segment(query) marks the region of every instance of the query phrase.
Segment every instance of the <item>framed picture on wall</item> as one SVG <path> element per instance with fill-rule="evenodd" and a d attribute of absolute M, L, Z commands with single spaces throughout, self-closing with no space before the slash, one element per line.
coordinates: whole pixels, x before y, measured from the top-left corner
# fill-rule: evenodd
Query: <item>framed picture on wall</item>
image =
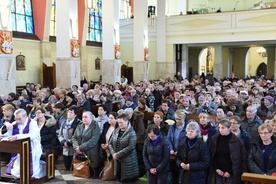
<path fill-rule="evenodd" d="M 16 58 L 16 70 L 26 70 L 25 65 L 25 56 L 20 54 L 21 55 L 17 55 Z"/>
<path fill-rule="evenodd" d="M 100 70 L 100 60 L 101 62 L 100 58 L 97 57 L 95 60 L 95 70 Z"/>

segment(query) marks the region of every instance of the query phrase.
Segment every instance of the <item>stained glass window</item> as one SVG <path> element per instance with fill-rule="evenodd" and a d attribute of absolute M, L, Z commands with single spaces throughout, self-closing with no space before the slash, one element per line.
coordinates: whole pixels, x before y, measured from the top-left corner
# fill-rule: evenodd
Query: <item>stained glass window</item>
<path fill-rule="evenodd" d="M 15 31 L 27 33 L 34 34 L 34 27 L 32 9 L 32 5 L 31 0 L 11 0 L 11 10 L 12 26 L 12 30 Z"/>
<path fill-rule="evenodd" d="M 102 0 L 97 0 L 97 4 L 95 7 L 95 8 L 89 10 L 89 23 L 88 27 L 87 40 L 97 42 L 102 42 Z"/>
<path fill-rule="evenodd" d="M 52 0 L 51 16 L 50 27 L 50 31 L 49 35 L 52 36 L 56 36 L 56 0 Z"/>

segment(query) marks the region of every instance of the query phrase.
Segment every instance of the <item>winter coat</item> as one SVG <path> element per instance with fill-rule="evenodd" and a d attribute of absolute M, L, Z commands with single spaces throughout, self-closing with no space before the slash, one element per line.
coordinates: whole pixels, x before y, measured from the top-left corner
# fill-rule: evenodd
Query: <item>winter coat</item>
<path fill-rule="evenodd" d="M 83 124 L 79 124 L 76 129 L 72 138 L 73 146 L 74 151 L 78 146 L 80 150 L 80 151 L 85 153 L 88 157 L 90 162 L 90 165 L 95 168 L 96 167 L 98 167 L 100 158 L 99 149 L 99 142 L 100 134 L 100 129 L 97 123 L 98 122 L 92 121 L 89 127 L 85 130 L 83 129 L 85 128 Z M 75 153 L 74 158 L 76 155 Z M 83 133 L 84 130 L 84 135 Z"/>
<path fill-rule="evenodd" d="M 131 124 L 135 132 L 136 132 L 137 140 L 145 140 L 146 135 L 145 132 L 145 128 L 143 120 L 144 116 L 144 113 L 143 113 L 139 111 L 134 111 L 133 118 L 133 120 L 131 120 Z"/>
<path fill-rule="evenodd" d="M 181 141 L 179 146 L 179 150 L 176 157 L 176 165 L 180 167 L 179 183 L 188 184 L 202 184 L 206 183 L 207 179 L 207 175 L 211 160 L 210 155 L 209 148 L 208 148 L 206 143 L 205 143 L 199 138 L 195 138 L 197 139 L 193 146 L 189 149 L 188 154 L 186 153 L 187 147 L 187 143 L 188 139 L 186 137 L 185 139 Z M 190 170 L 188 171 L 183 169 L 180 165 L 183 162 L 190 165 Z"/>
<path fill-rule="evenodd" d="M 251 147 L 250 152 L 248 158 L 248 166 L 249 170 L 251 173 L 262 174 L 272 175 L 273 172 L 276 172 L 276 137 L 274 136 L 271 137 L 272 141 L 271 151 L 269 156 L 269 160 L 267 166 L 267 171 L 265 174 L 264 170 L 263 153 L 261 149 L 259 147 L 262 143 L 260 136 L 258 136 L 251 140 Z"/>
<path fill-rule="evenodd" d="M 120 163 L 121 171 L 121 181 L 134 178 L 138 178 L 139 174 L 138 163 L 136 149 L 136 143 L 137 139 L 136 134 L 131 125 L 129 124 L 127 129 L 123 134 L 119 140 L 118 137 L 120 129 L 119 128 L 115 129 L 111 138 L 109 142 L 109 149 L 112 156 L 115 152 L 117 155 L 118 160 L 114 160 L 114 175 L 116 176 Z M 119 147 L 117 151 L 116 145 L 118 140 L 119 142 Z"/>
<path fill-rule="evenodd" d="M 249 133 L 252 138 L 253 138 L 258 135 L 258 128 L 263 122 L 262 118 L 261 120 L 260 117 L 256 115 L 253 120 L 254 121 L 250 122 L 249 121 L 245 116 L 245 119 L 241 122 L 241 126 Z"/>
<path fill-rule="evenodd" d="M 247 151 L 247 153 L 249 153 L 250 147 L 250 142 L 252 138 L 251 137 L 248 132 L 241 127 L 240 128 L 241 133 L 240 131 L 240 137 L 239 137 L 243 142 Z"/>
<path fill-rule="evenodd" d="M 169 144 L 166 138 L 166 137 L 161 134 L 159 134 L 160 137 L 158 141 L 155 146 L 152 145 L 152 141 L 148 138 L 145 140 L 143 148 L 143 158 L 144 164 L 148 172 L 151 168 L 156 168 L 157 174 L 170 172 L 169 171 L 169 165 L 170 153 Z"/>
<path fill-rule="evenodd" d="M 180 142 L 186 138 L 186 126 L 187 124 L 185 123 L 183 128 L 180 133 L 179 136 L 178 140 L 175 140 L 174 138 L 174 134 L 177 127 L 176 128 L 176 123 L 174 123 L 174 124 L 170 126 L 167 137 L 168 140 L 170 145 L 170 150 L 172 150 L 177 151 L 178 149 L 179 148 L 174 148 L 174 142 L 177 141 L 180 143 Z"/>
<path fill-rule="evenodd" d="M 53 140 L 56 138 L 56 133 L 57 123 L 54 117 L 53 116 L 45 115 L 46 122 L 45 123 L 40 130 L 41 142 L 41 144 L 43 149 L 42 150 L 44 153 L 50 151 L 54 150 Z"/>
<path fill-rule="evenodd" d="M 75 117 L 71 125 L 69 126 L 66 125 L 67 120 L 63 123 L 60 129 L 60 134 L 59 132 L 58 138 L 60 142 L 63 147 L 63 155 L 68 156 L 73 156 L 74 152 L 74 151 L 72 143 L 72 138 L 74 134 L 76 128 L 80 123 L 81 125 L 81 120 L 80 120 L 76 117 Z M 68 146 L 69 147 L 64 147 L 64 142 L 66 142 Z"/>
<path fill-rule="evenodd" d="M 246 158 L 247 154 L 246 153 L 246 149 L 242 141 L 242 140 L 232 133 L 230 133 L 231 135 L 231 139 L 230 137 L 229 144 L 230 156 L 232 164 L 232 172 L 233 172 L 231 176 L 232 178 L 232 184 L 238 184 L 242 183 L 241 180 L 241 176 L 244 171 L 245 173 L 247 169 Z M 217 145 L 218 137 L 221 136 L 219 133 L 215 135 L 212 138 L 210 146 L 211 159 L 212 159 L 208 181 L 209 184 L 215 184 L 215 180 L 216 170 L 214 163 L 214 159 L 216 154 Z"/>

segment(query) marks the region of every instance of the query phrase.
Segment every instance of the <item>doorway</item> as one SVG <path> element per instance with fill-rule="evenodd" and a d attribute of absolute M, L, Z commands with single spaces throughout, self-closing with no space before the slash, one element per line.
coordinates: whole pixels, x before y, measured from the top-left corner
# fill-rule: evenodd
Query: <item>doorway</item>
<path fill-rule="evenodd" d="M 56 72 L 55 63 L 53 63 L 53 66 L 47 66 L 44 62 L 43 64 L 43 86 L 47 86 L 51 89 L 55 88 L 56 86 Z"/>
<path fill-rule="evenodd" d="M 128 84 L 131 82 L 133 82 L 133 67 L 129 67 L 125 65 L 122 65 L 121 70 L 121 75 L 125 76 L 128 80 Z"/>
<path fill-rule="evenodd" d="M 267 66 L 263 61 L 262 64 L 261 62 L 257 68 L 256 72 L 256 76 L 261 77 L 263 74 L 266 78 L 267 72 Z"/>

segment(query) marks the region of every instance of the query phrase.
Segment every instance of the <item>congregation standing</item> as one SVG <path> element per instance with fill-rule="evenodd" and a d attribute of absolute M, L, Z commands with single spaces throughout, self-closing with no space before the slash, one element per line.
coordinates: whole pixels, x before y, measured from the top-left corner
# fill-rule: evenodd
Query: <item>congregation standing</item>
<path fill-rule="evenodd" d="M 179 72 L 174 80 L 169 78 L 152 81 L 143 80 L 135 84 L 118 83 L 110 84 L 94 83 L 90 85 L 83 78 L 81 87 L 74 85 L 69 88 L 56 87 L 52 89 L 28 82 L 20 94 L 10 92 L 7 97 L 1 95 L 2 112 L 0 122 L 2 134 L 8 134 L 13 135 L 13 141 L 19 138 L 28 136 L 29 131 L 23 126 L 34 128 L 38 130 L 38 138 L 30 135 L 31 142 L 37 140 L 33 146 L 41 145 L 41 160 L 48 151 L 54 150 L 57 156 L 62 156 L 65 168 L 70 169 L 73 157 L 83 161 L 88 158 L 96 176 L 102 170 L 106 159 L 114 159 L 114 175 L 119 182 L 133 182 L 147 173 L 148 183 L 165 184 L 169 183 L 218 184 L 228 183 L 233 184 L 242 183 L 241 176 L 243 172 L 247 172 L 270 175 L 276 172 L 276 144 L 275 140 L 276 128 L 275 98 L 276 94 L 276 81 L 260 78 L 238 79 L 234 74 L 229 78 L 215 79 L 210 72 L 205 77 L 196 75 L 190 80 L 183 78 Z M 15 164 L 13 170 L 7 168 L 7 174 L 18 175 L 15 158 L 11 163 Z M 192 116 L 197 118 L 187 121 L 187 117 Z M 18 132 L 13 131 L 19 127 L 23 129 Z M 38 177 L 39 173 L 32 173 L 34 177 Z M 40 163 L 34 157 L 33 162 Z M 151 119 L 146 118 L 151 114 Z"/>

